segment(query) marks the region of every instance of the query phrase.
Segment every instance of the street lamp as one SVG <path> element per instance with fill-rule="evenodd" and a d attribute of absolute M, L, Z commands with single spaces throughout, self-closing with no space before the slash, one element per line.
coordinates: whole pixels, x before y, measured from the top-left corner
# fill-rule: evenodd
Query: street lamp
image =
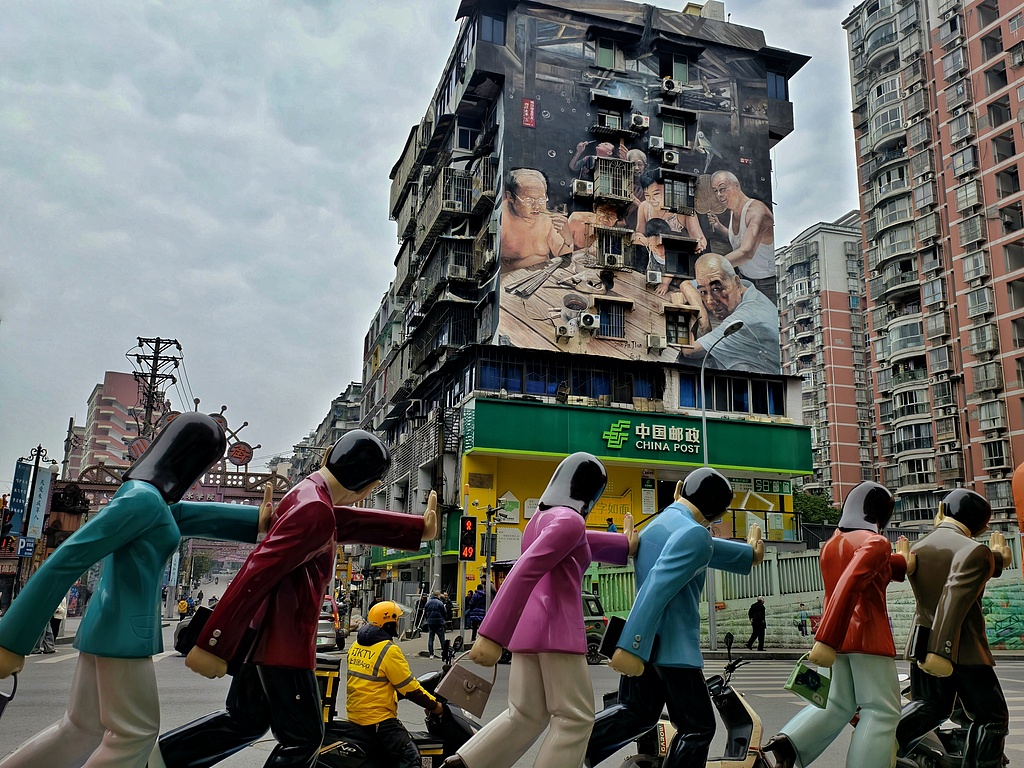
<path fill-rule="evenodd" d="M 707 425 L 707 411 L 705 393 L 705 365 L 713 349 L 725 338 L 740 330 L 743 326 L 743 321 L 735 319 L 723 328 L 722 334 L 706 351 L 701 363 L 700 372 L 700 385 L 703 455 L 705 467 L 709 467 Z M 708 604 L 709 649 L 713 651 L 717 649 L 717 642 L 715 608 L 715 595 L 713 569 L 709 567 L 706 573 L 706 589 Z"/>
<path fill-rule="evenodd" d="M 700 370 L 700 385 L 701 407 L 703 450 L 704 467 L 709 466 L 707 432 L 707 412 L 705 396 L 705 369 L 706 363 L 711 354 L 712 350 L 722 341 L 727 337 L 740 330 L 743 326 L 743 322 L 739 319 L 734 320 L 725 327 L 722 334 L 711 346 L 706 352 L 702 360 Z"/>

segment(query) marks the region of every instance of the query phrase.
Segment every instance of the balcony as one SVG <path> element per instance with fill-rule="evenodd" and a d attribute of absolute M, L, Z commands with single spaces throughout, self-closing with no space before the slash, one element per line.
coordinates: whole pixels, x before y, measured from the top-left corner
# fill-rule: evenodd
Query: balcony
<path fill-rule="evenodd" d="M 488 157 L 482 157 L 472 170 L 472 188 L 471 197 L 473 214 L 480 214 L 493 207 L 495 200 L 497 173 L 497 164 Z"/>
<path fill-rule="evenodd" d="M 395 262 L 396 270 L 395 284 L 397 296 L 408 297 L 408 296 L 417 276 L 418 268 L 418 259 L 412 239 L 408 239 L 403 242 Z"/>
<path fill-rule="evenodd" d="M 418 214 L 418 227 L 416 233 L 416 249 L 422 252 L 430 249 L 436 236 L 446 227 L 453 217 L 469 213 L 472 208 L 472 176 L 463 170 L 443 166 L 433 179 L 433 183 L 424 195 L 423 202 Z"/>
<path fill-rule="evenodd" d="M 931 450 L 934 444 L 931 437 L 919 437 L 902 440 L 898 440 L 894 441 L 894 451 L 898 454 L 914 451 L 920 451 Z"/>
<path fill-rule="evenodd" d="M 401 199 L 401 203 L 393 219 L 397 222 L 398 238 L 399 242 L 412 236 L 415 230 L 416 224 L 416 214 L 419 204 L 417 185 L 411 182 L 407 194 Z"/>
<path fill-rule="evenodd" d="M 939 482 L 944 485 L 965 480 L 963 452 L 959 451 L 941 454 L 937 457 L 936 464 L 937 477 Z"/>
<path fill-rule="evenodd" d="M 900 386 L 913 383 L 926 381 L 929 377 L 926 369 L 922 368 L 916 368 L 894 372 L 892 378 L 893 386 Z"/>
<path fill-rule="evenodd" d="M 1002 389 L 1003 383 L 1001 371 L 998 365 L 985 365 L 974 368 L 974 384 L 976 392 L 984 392 L 998 390 Z M 1006 424 L 1005 414 L 1000 421 L 993 426 L 983 427 L 983 430 L 1005 428 Z"/>
<path fill-rule="evenodd" d="M 882 296 L 886 299 L 890 299 L 900 293 L 903 288 L 917 288 L 921 280 L 919 274 L 915 269 L 911 271 L 901 272 L 894 275 L 885 277 L 883 285 L 883 289 Z"/>

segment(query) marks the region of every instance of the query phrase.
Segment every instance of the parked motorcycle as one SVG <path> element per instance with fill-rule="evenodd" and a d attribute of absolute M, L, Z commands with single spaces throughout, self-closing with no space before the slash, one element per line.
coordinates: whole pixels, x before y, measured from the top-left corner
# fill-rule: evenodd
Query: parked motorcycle
<path fill-rule="evenodd" d="M 735 639 L 731 632 L 724 637 L 727 651 L 727 664 L 723 673 L 710 676 L 706 680 L 707 689 L 725 729 L 726 737 L 725 753 L 718 757 L 709 757 L 705 768 L 772 768 L 761 750 L 762 728 L 761 719 L 744 696 L 731 685 L 731 679 L 736 670 L 752 662 L 743 658 L 732 659 L 731 649 Z M 665 712 L 655 728 L 635 740 L 638 754 L 627 757 L 618 768 L 661 768 L 676 732 Z M 605 697 L 605 706 L 613 704 L 616 698 L 614 693 Z"/>
<path fill-rule="evenodd" d="M 420 755 L 423 768 L 438 768 L 445 759 L 453 754 L 481 728 L 480 723 L 465 712 L 441 699 L 443 707 L 442 715 L 430 715 L 425 718 L 426 731 L 415 731 L 410 733 Z M 316 763 L 317 768 L 389 768 L 385 759 L 381 759 L 378 749 L 368 742 L 363 731 L 347 721 L 333 718 L 333 708 L 328 705 L 325 709 L 325 735 L 320 754 Z M 451 642 L 446 642 L 443 651 L 443 665 L 441 669 L 426 673 L 418 678 L 421 685 L 432 694 L 450 667 L 454 654 Z M 328 662 L 338 665 L 339 672 L 341 660 L 318 656 L 318 669 Z"/>
<path fill-rule="evenodd" d="M 960 768 L 970 726 L 972 722 L 958 700 L 948 720 L 922 737 L 906 756 L 897 757 L 896 768 Z M 911 696 L 908 675 L 899 675 L 904 700 L 911 701 Z M 1005 753 L 1002 757 L 1002 764 L 1007 767 L 1010 763 Z"/>

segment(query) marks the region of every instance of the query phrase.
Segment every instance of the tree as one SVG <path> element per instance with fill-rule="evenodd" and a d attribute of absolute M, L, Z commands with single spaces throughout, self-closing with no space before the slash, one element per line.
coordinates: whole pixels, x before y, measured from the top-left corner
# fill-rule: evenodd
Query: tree
<path fill-rule="evenodd" d="M 836 525 L 840 518 L 840 510 L 833 506 L 832 498 L 827 494 L 818 495 L 805 493 L 800 491 L 794 491 L 793 498 L 794 511 L 798 514 L 803 523 L 820 523 Z"/>
<path fill-rule="evenodd" d="M 192 575 L 192 579 L 200 579 L 212 572 L 213 564 L 213 560 L 206 554 L 198 553 L 193 556 Z"/>

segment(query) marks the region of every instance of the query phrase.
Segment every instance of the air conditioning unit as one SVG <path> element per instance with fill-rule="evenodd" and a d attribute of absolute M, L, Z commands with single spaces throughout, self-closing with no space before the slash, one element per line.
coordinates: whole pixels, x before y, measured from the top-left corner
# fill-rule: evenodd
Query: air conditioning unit
<path fill-rule="evenodd" d="M 646 334 L 646 345 L 649 350 L 661 350 L 665 349 L 666 345 L 664 337 L 658 334 Z"/>
<path fill-rule="evenodd" d="M 462 202 L 458 200 L 453 200 L 450 199 L 442 201 L 442 209 L 448 211 L 461 212 L 463 209 Z"/>
<path fill-rule="evenodd" d="M 572 180 L 571 192 L 574 197 L 592 197 L 594 191 L 593 186 L 593 182 L 580 179 Z"/>
<path fill-rule="evenodd" d="M 666 78 L 662 80 L 662 93 L 666 95 L 677 95 L 683 92 L 683 84 L 671 78 Z"/>
<path fill-rule="evenodd" d="M 577 334 L 577 327 L 571 323 L 559 323 L 555 325 L 555 333 L 556 341 L 563 338 L 574 338 Z"/>
<path fill-rule="evenodd" d="M 659 285 L 662 281 L 663 276 L 661 272 L 656 270 L 647 270 L 646 275 L 646 281 L 647 285 Z"/>
<path fill-rule="evenodd" d="M 641 131 L 650 129 L 650 117 L 639 113 L 632 114 L 630 124 L 632 129 Z"/>
<path fill-rule="evenodd" d="M 1016 67 L 1024 65 L 1024 48 L 1012 50 L 1011 59 L 1011 66 Z"/>
<path fill-rule="evenodd" d="M 624 266 L 624 257 L 620 254 L 602 252 L 597 255 L 597 264 L 599 267 L 612 268 L 620 268 Z"/>
<path fill-rule="evenodd" d="M 659 136 L 650 136 L 648 140 L 648 150 L 651 152 L 660 152 L 665 149 L 665 145 L 663 137 Z"/>
<path fill-rule="evenodd" d="M 449 265 L 448 270 L 448 277 L 456 279 L 465 279 L 467 276 L 467 268 L 462 265 Z"/>
<path fill-rule="evenodd" d="M 580 316 L 579 321 L 579 325 L 582 330 L 596 332 L 600 327 L 600 314 L 583 312 Z"/>
<path fill-rule="evenodd" d="M 923 173 L 922 178 L 923 180 L 928 181 L 933 180 L 935 176 L 934 172 L 930 171 Z"/>
<path fill-rule="evenodd" d="M 674 150 L 667 150 L 663 152 L 662 163 L 667 166 L 676 166 L 679 161 L 679 153 Z"/>
<path fill-rule="evenodd" d="M 960 450 L 961 446 L 959 441 L 953 441 L 948 444 L 951 451 Z"/>

